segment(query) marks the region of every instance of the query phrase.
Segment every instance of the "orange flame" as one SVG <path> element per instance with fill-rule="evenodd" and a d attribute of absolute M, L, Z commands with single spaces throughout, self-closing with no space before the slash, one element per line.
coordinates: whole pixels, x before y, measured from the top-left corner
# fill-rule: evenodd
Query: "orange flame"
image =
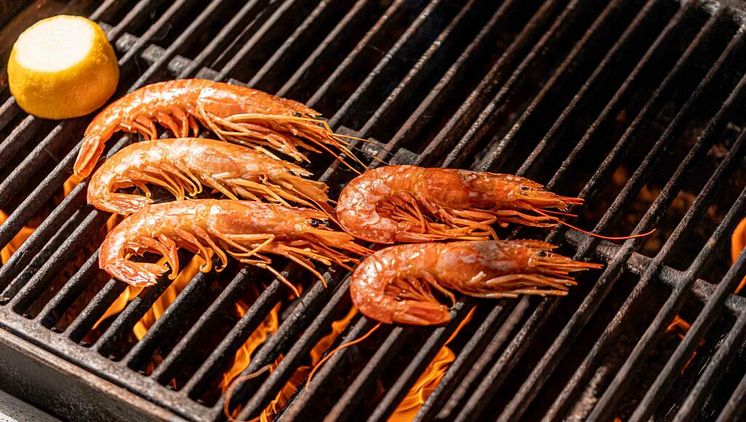
<path fill-rule="evenodd" d="M 28 225 L 21 228 L 21 229 L 12 240 L 5 245 L 3 247 L 0 251 L 0 262 L 5 265 L 14 252 L 29 238 L 36 228 L 33 224 Z M 67 196 L 71 192 L 75 185 L 79 183 L 81 179 L 76 176 L 72 176 L 66 180 L 63 185 L 63 196 Z M 8 214 L 0 210 L 0 226 L 8 218 Z"/>
<path fill-rule="evenodd" d="M 0 252 L 0 258 L 3 264 L 7 263 L 11 256 L 31 235 L 36 228 L 32 227 L 24 226 L 16 235 L 13 239 L 4 246 Z M 0 224 L 2 224 L 9 216 L 0 209 Z"/>
<path fill-rule="evenodd" d="M 472 309 L 451 335 L 441 348 L 428 366 L 419 378 L 410 389 L 397 408 L 389 418 L 389 422 L 395 421 L 404 422 L 412 421 L 415 417 L 424 403 L 441 381 L 450 365 L 455 359 L 455 354 L 448 346 L 461 330 L 472 318 L 474 311 L 474 307 Z"/>
<path fill-rule="evenodd" d="M 678 315 L 676 315 L 673 320 L 668 326 L 665 333 L 676 333 L 682 340 L 692 325 Z"/>
<path fill-rule="evenodd" d="M 735 262 L 743 249 L 746 248 L 746 218 L 743 218 L 731 235 L 731 256 L 732 262 Z M 680 339 L 683 339 L 692 325 L 678 315 L 676 315 L 673 320 L 666 329 L 666 333 L 676 333 Z M 698 352 L 696 348 L 681 370 L 682 374 L 688 368 Z M 746 286 L 746 276 L 739 284 L 734 293 L 737 294 Z M 699 346 L 703 345 L 703 341 L 700 341 Z"/>
<path fill-rule="evenodd" d="M 665 331 L 667 333 L 675 333 L 679 338 L 683 340 L 692 325 L 678 315 L 676 315 Z M 700 340 L 699 345 L 693 351 L 691 355 L 680 371 L 682 375 L 685 372 L 697 354 L 698 348 L 704 344 L 704 340 Z"/>
<path fill-rule="evenodd" d="M 740 222 L 734 231 L 731 238 L 731 254 L 732 262 L 735 262 L 743 249 L 746 248 L 746 217 L 740 221 Z M 735 295 L 736 294 L 740 293 L 742 289 L 746 286 L 746 277 L 744 277 L 735 291 Z"/>
<path fill-rule="evenodd" d="M 357 313 L 357 309 L 353 306 L 345 316 L 331 324 L 331 332 L 327 335 L 320 339 L 310 352 L 311 366 L 299 366 L 290 378 L 276 396 L 261 413 L 259 419 L 262 422 L 268 422 L 274 419 L 290 398 L 307 377 L 310 372 L 312 367 L 320 361 L 324 353 L 333 343 Z M 280 358 L 269 370 L 273 372 L 281 358 Z"/>
<path fill-rule="evenodd" d="M 244 343 L 235 355 L 234 360 L 229 370 L 223 374 L 223 378 L 219 386 L 220 390 L 225 392 L 232 382 L 249 364 L 251 360 L 251 354 L 261 345 L 262 345 L 269 335 L 277 331 L 279 324 L 279 310 L 280 304 L 278 303 L 270 312 Z M 236 311 L 239 316 L 243 316 L 250 307 L 241 301 L 236 304 Z"/>
<path fill-rule="evenodd" d="M 153 324 L 159 319 L 189 282 L 197 273 L 200 267 L 204 262 L 200 257 L 194 256 L 186 266 L 182 268 L 178 275 L 170 285 L 159 297 L 147 312 L 141 318 L 133 328 L 133 332 L 138 340 L 142 339 Z M 141 290 L 142 288 L 138 287 L 134 290 Z"/>
<path fill-rule="evenodd" d="M 344 317 L 336 321 L 331 324 L 331 333 L 321 338 L 310 352 L 311 364 L 312 366 L 317 364 L 321 359 L 325 351 L 327 350 L 346 327 L 357 313 L 357 308 L 353 306 Z"/>

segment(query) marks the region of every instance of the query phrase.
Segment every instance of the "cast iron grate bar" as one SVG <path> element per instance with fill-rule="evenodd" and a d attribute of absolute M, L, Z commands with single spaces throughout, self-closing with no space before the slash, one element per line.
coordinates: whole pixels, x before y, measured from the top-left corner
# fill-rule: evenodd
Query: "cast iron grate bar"
<path fill-rule="evenodd" d="M 655 1 L 646 3 L 624 32 L 614 44 L 591 75 L 564 109 L 518 170 L 516 174 L 530 175 L 530 171 L 542 165 L 548 158 L 545 150 L 550 149 L 568 129 L 568 127 L 576 116 L 580 116 L 580 111 L 590 106 L 594 98 L 603 101 L 598 92 L 602 91 L 599 85 L 610 80 L 609 73 L 624 66 L 625 57 L 629 62 L 636 62 L 635 56 L 629 56 L 634 53 L 634 47 L 637 43 L 641 43 L 645 33 L 654 23 L 656 17 L 664 13 L 661 2 Z"/>
<path fill-rule="evenodd" d="M 728 170 L 737 163 L 734 159 L 742 149 L 746 132 L 742 132 L 741 136 L 704 187 L 702 191 L 661 250 L 650 262 L 637 285 L 618 312 L 621 318 L 613 320 L 599 339 L 576 372 L 571 381 L 565 388 L 548 415 L 554 417 L 569 400 L 570 396 L 577 392 L 571 391 L 583 384 L 591 374 L 584 374 L 590 367 L 595 366 L 595 360 L 599 359 L 606 348 L 618 338 L 618 330 L 621 320 L 626 317 L 632 306 L 649 286 L 658 277 L 664 261 L 681 235 L 689 231 L 692 227 L 704 213 L 715 191 L 714 187 L 720 185 Z M 680 303 L 676 307 L 664 306 L 665 312 L 653 322 L 640 343 L 640 350 L 652 350 L 652 345 L 646 339 L 658 338 L 680 306 Z M 691 284 L 696 279 L 694 272 L 686 271 L 689 276 L 678 280 L 674 290 L 679 298 L 679 302 L 684 298 L 681 293 L 689 290 Z M 699 254 L 703 258 L 706 254 Z M 698 257 L 697 261 L 703 260 Z"/>
<path fill-rule="evenodd" d="M 419 133 L 426 126 L 431 123 L 433 115 L 426 111 L 438 109 L 448 100 L 454 97 L 450 94 L 455 94 L 465 80 L 469 68 L 478 65 L 476 58 L 486 56 L 481 53 L 488 43 L 496 40 L 498 28 L 511 16 L 510 12 L 515 6 L 516 0 L 507 0 L 500 5 L 473 40 L 445 73 L 444 75 L 410 115 L 393 136 L 387 144 L 387 149 L 391 149 L 395 145 L 399 144 L 402 139 L 410 137 L 414 138 L 413 134 Z M 361 134 L 366 136 L 373 126 L 380 122 L 382 115 L 378 113 L 373 115 L 361 130 Z M 520 35 L 512 45 L 520 45 L 517 41 Z M 488 75 L 483 81 L 491 80 Z"/>
<path fill-rule="evenodd" d="M 500 119 L 494 118 L 510 100 L 521 83 L 526 80 L 532 69 L 551 56 L 549 51 L 561 51 L 573 45 L 573 30 L 580 27 L 586 28 L 588 21 L 604 22 L 606 15 L 616 9 L 618 2 L 608 2 L 602 11 L 594 10 L 595 5 L 589 1 L 587 5 L 580 0 L 572 0 L 549 28 L 518 65 L 494 96 L 484 105 L 463 134 L 458 137 L 458 142 L 447 154 L 445 159 L 440 158 L 443 152 L 442 143 L 452 134 L 442 131 L 424 151 L 422 161 L 428 163 L 432 154 L 447 165 L 469 145 L 474 146 L 482 134 L 492 130 L 492 125 Z M 591 36 L 596 35 L 592 23 L 586 34 L 587 38 L 577 41 L 572 50 L 563 55 L 565 62 L 571 62 L 573 56 Z M 494 143 L 486 148 L 482 154 L 487 158 L 506 154 L 504 146 L 507 139 L 502 142 Z M 571 72 L 573 67 L 560 65 L 553 75 L 564 75 Z M 484 164 L 480 164 L 477 168 L 485 168 Z M 545 84 L 550 85 L 552 76 Z"/>
<path fill-rule="evenodd" d="M 746 376 L 743 377 L 731 396 L 720 415 L 718 417 L 717 422 L 722 422 L 740 420 L 740 418 L 746 411 L 746 401 L 744 401 L 742 397 L 746 396 Z"/>
<path fill-rule="evenodd" d="M 456 138 L 458 132 L 462 131 L 469 122 L 474 120 L 487 101 L 490 94 L 505 81 L 505 76 L 511 74 L 511 70 L 533 42 L 542 43 L 536 39 L 544 28 L 557 12 L 560 7 L 559 1 L 546 1 L 526 24 L 519 34 L 496 62 L 481 82 L 472 92 L 430 142 L 419 156 L 426 156 L 439 153 L 446 149 L 447 139 Z M 396 142 L 405 130 L 403 126 L 394 136 L 391 142 Z M 558 29 L 557 18 L 554 25 L 546 31 L 553 32 Z M 570 12 L 566 7 L 560 16 L 565 18 Z M 546 41 L 547 37 L 546 33 L 540 37 Z M 410 124 L 415 124 L 410 118 Z M 409 127 L 406 131 L 412 131 Z"/>
<path fill-rule="evenodd" d="M 726 101 L 723 107 L 713 119 L 698 140 L 696 145 L 692 148 L 692 152 L 700 150 L 702 145 L 708 145 L 712 142 L 709 138 L 717 136 L 718 132 L 724 127 L 727 118 L 742 102 L 743 91 L 746 84 L 746 76 L 745 74 Z M 628 360 L 623 368 L 617 375 L 614 382 L 607 391 L 607 395 L 616 388 L 621 374 L 625 374 L 626 370 L 631 369 L 629 365 L 630 361 Z M 686 168 L 698 154 L 689 154 L 680 169 Z M 699 264 L 697 259 L 693 265 L 693 271 L 699 271 Z M 649 332 L 655 327 L 659 327 L 664 323 L 658 323 L 648 328 Z M 675 183 L 680 179 L 674 175 L 669 183 Z M 706 245 L 701 253 L 709 252 L 711 246 Z M 605 404 L 602 397 L 599 407 Z M 635 352 L 641 353 L 641 348 L 636 348 Z"/>
<path fill-rule="evenodd" d="M 580 308 L 592 311 L 581 314 L 576 314 L 565 327 L 553 344 L 549 351 L 544 355 L 509 405 L 501 417 L 519 417 L 526 408 L 528 402 L 533 398 L 552 372 L 567 349 L 566 345 L 579 334 L 579 330 L 586 324 L 590 314 L 596 311 L 601 299 L 594 297 L 594 293 L 601 283 L 597 283 L 591 294 Z M 628 180 L 623 189 L 596 228 L 603 228 L 605 221 L 609 221 L 621 209 L 620 203 L 630 197 L 629 193 L 637 191 L 640 186 L 638 182 L 643 180 L 657 158 L 662 147 L 669 138 L 671 132 L 667 131 L 651 150 L 632 178 Z M 651 219 L 657 219 L 656 215 L 666 208 L 661 206 L 672 199 L 660 200 L 665 196 L 661 195 L 653 206 L 648 211 L 636 228 L 636 233 L 649 228 Z M 607 289 L 600 292 L 602 298 L 607 295 L 617 276 L 617 274 L 603 280 L 611 280 Z M 618 270 L 618 260 L 613 260 L 603 277 L 612 272 Z M 587 254 L 588 250 L 582 243 L 579 249 L 579 254 Z M 723 121 L 718 117 L 711 123 L 710 128 L 717 127 L 717 122 Z M 706 33 L 713 25 L 706 25 L 700 33 Z M 685 107 L 677 116 L 683 116 L 689 107 Z M 669 128 L 675 127 L 679 119 L 675 119 Z M 679 182 L 674 175 L 671 182 Z M 640 242 L 634 241 L 628 241 L 626 245 Z M 700 38 L 699 36 L 691 46 L 694 46 Z M 715 16 L 709 21 L 712 22 L 719 17 Z M 523 397 L 520 402 L 515 397 Z M 623 250 L 627 250 L 630 246 L 626 246 Z M 593 301 L 588 300 L 593 297 Z"/>
<path fill-rule="evenodd" d="M 322 336 L 324 328 L 330 326 L 343 303 L 345 308 L 349 308 L 349 299 L 348 290 L 350 280 L 346 280 L 336 288 L 334 293 L 329 299 L 326 304 L 301 336 L 287 352 L 277 366 L 267 378 L 260 383 L 258 379 L 252 383 L 259 386 L 253 394 L 247 404 L 241 410 L 242 415 L 254 415 L 264 409 L 291 377 L 302 361 Z"/>
<path fill-rule="evenodd" d="M 402 387 L 407 383 L 401 383 L 401 387 L 398 389 L 394 390 L 396 393 L 394 394 L 403 394 Z M 429 348 L 428 353 L 434 354 L 435 353 L 435 349 L 434 347 L 430 349 Z M 390 407 L 391 407 L 390 409 L 386 410 L 389 411 L 393 410 L 393 406 L 392 408 L 391 405 L 391 402 L 386 405 Z M 445 342 L 445 338 L 440 338 L 441 342 Z M 248 412 L 243 415 L 247 416 L 251 414 Z M 413 379 L 410 379 L 409 382 L 413 382 Z M 419 363 L 419 360 L 414 361 Z"/>

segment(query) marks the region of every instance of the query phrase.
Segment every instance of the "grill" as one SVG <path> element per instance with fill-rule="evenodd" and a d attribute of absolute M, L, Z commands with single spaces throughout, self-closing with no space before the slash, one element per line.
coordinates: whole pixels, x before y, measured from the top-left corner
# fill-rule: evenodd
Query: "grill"
<path fill-rule="evenodd" d="M 122 75 L 117 95 L 163 79 L 198 77 L 241 83 L 301 101 L 325 114 L 336 131 L 368 140 L 355 147 L 371 164 L 406 163 L 517 173 L 545 183 L 556 193 L 584 196 L 587 203 L 577 223 L 605 234 L 641 233 L 657 227 L 655 235 L 611 244 L 572 230 L 501 229 L 503 237 L 547 238 L 568 255 L 606 263 L 603 270 L 585 274 L 568 297 L 488 301 L 463 299 L 454 307 L 452 323 L 434 328 L 381 327 L 367 340 L 334 354 L 305 388 L 291 388 L 277 415 L 289 419 L 388 419 L 447 342 L 455 357 L 416 415 L 417 420 L 529 419 L 736 420 L 743 414 L 746 394 L 746 300 L 733 292 L 746 273 L 746 252 L 730 263 L 730 236 L 746 210 L 746 128 L 743 113 L 746 77 L 743 13 L 739 6 L 706 1 L 474 0 L 305 1 L 104 1 L 75 0 L 70 2 L 20 2 L 1 11 L 0 43 L 5 58 L 18 32 L 40 17 L 60 13 L 86 14 L 104 26 L 119 55 Z M 168 290 L 167 280 L 146 290 L 100 324 L 101 317 L 125 291 L 125 284 L 101 276 L 96 253 L 108 215 L 85 205 L 85 182 L 61 197 L 89 117 L 53 123 L 28 116 L 14 104 L 3 77 L 0 116 L 0 207 L 8 216 L 0 227 L 0 246 L 9 243 L 26 225 L 37 227 L 0 270 L 0 365 L 4 389 L 62 417 L 101 420 L 160 419 L 223 420 L 226 396 L 218 384 L 244 344 L 279 304 L 279 327 L 253 353 L 244 376 L 276 362 L 273 370 L 237 384 L 229 406 L 241 420 L 258 416 L 285 387 L 314 347 L 351 308 L 346 271 L 329 270 L 327 289 L 289 263 L 279 267 L 292 280 L 305 281 L 306 291 L 296 300 L 267 272 L 229 267 L 224 273 L 197 274 L 139 339 L 132 330 Z M 333 198 L 354 174 L 326 157 L 316 157 L 311 170 L 331 186 Z M 324 350 L 364 336 L 375 323 L 356 314 Z M 679 335 L 668 326 L 678 317 L 692 324 Z M 123 135 L 108 150 L 109 155 L 134 139 Z M 240 300 L 249 305 L 241 316 L 234 311 Z"/>

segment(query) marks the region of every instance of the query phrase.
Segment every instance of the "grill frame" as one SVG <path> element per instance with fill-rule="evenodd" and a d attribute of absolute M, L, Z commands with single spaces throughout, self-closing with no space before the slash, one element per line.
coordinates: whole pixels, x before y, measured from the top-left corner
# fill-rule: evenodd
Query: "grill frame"
<path fill-rule="evenodd" d="M 205 389 L 210 375 L 217 372 L 225 355 L 232 355 L 262 318 L 279 298 L 281 288 L 278 281 L 273 281 L 231 331 L 209 360 L 204 362 L 187 385 L 178 392 L 170 391 L 161 384 L 179 362 L 181 352 L 198 339 L 200 332 L 210 327 L 197 325 L 185 335 L 151 377 L 133 376 L 130 366 L 138 366 L 149 352 L 154 350 L 165 329 L 203 288 L 206 276 L 200 275 L 190 282 L 184 291 L 149 332 L 146 337 L 132 348 L 123 359 L 115 362 L 105 357 L 111 347 L 150 306 L 167 286 L 164 284 L 150 290 L 143 296 L 130 303 L 92 347 L 95 354 L 77 344 L 103 310 L 108 298 L 113 299 L 124 289 L 118 282 L 109 281 L 85 310 L 68 328 L 62 336 L 54 333 L 38 322 L 50 318 L 54 310 L 65 307 L 64 299 L 81 286 L 95 269 L 95 255 L 90 257 L 72 280 L 65 285 L 65 292 L 59 293 L 32 321 L 19 314 L 41 290 L 50 277 L 58 272 L 65 254 L 70 254 L 85 241 L 87 231 L 102 225 L 105 215 L 95 210 L 82 217 L 76 209 L 83 203 L 82 195 L 85 185 L 81 185 L 59 205 L 25 246 L 24 253 L 16 255 L 11 265 L 3 266 L 0 272 L 0 284 L 7 291 L 14 294 L 9 304 L 0 307 L 4 327 L 15 334 L 0 337 L 0 345 L 20 347 L 14 335 L 21 335 L 40 347 L 54 345 L 56 352 L 85 370 L 67 372 L 74 385 L 79 379 L 82 385 L 92 372 L 102 378 L 94 393 L 112 398 L 112 406 L 118 403 L 116 397 L 128 389 L 147 394 L 147 398 L 165 409 L 156 408 L 141 399 L 133 399 L 134 410 L 142 412 L 141 416 L 157 419 L 164 416 L 163 410 L 169 418 L 184 417 L 203 420 L 220 418 L 223 397 L 211 407 L 199 405 L 187 397 Z M 404 76 L 382 106 L 373 112 L 359 130 L 347 129 L 343 127 L 346 112 L 357 102 L 364 102 L 370 86 L 380 79 L 386 79 L 386 73 L 397 57 L 411 51 L 413 40 L 427 23 L 434 10 L 441 10 L 446 2 L 431 1 L 424 7 L 422 17 L 416 18 L 391 47 L 370 73 L 329 120 L 334 126 L 355 136 L 369 138 L 370 143 L 366 147 L 383 153 L 394 152 L 391 162 L 426 164 L 456 165 L 467 150 L 490 129 L 489 119 L 499 104 L 510 98 L 521 78 L 541 51 L 562 35 L 557 32 L 569 31 L 566 25 L 559 25 L 563 16 L 578 18 L 574 13 L 581 1 L 576 0 L 563 8 L 560 2 L 546 2 L 532 20 L 488 72 L 484 82 L 479 84 L 455 114 L 419 154 L 407 149 L 406 139 L 424 130 L 421 118 L 430 107 L 437 108 L 454 88 L 454 81 L 445 76 L 421 104 L 385 145 L 370 138 L 377 123 L 398 111 L 394 106 L 402 104 L 396 100 L 422 82 L 422 70 L 437 52 L 440 45 L 433 44 L 419 56 L 424 58 Z M 733 349 L 743 337 L 745 306 L 743 297 L 728 295 L 734 285 L 745 274 L 744 253 L 717 286 L 697 277 L 702 264 L 714 248 L 710 247 L 699 264 L 683 272 L 663 265 L 664 253 L 659 253 L 652 259 L 635 252 L 642 242 L 633 239 L 621 245 L 598 242 L 564 230 L 555 230 L 547 237 L 551 240 L 566 241 L 575 246 L 578 257 L 600 256 L 610 264 L 609 275 L 596 285 L 584 303 L 604 298 L 612 289 L 619 274 L 629 272 L 648 278 L 646 282 L 661 281 L 679 292 L 692 293 L 704 303 L 708 312 L 702 311 L 684 342 L 676 350 L 676 357 L 669 362 L 661 388 L 669 384 L 676 365 L 686 357 L 703 337 L 716 314 L 723 308 L 738 319 L 729 333 L 727 345 L 720 348 L 714 364 L 708 365 L 708 375 L 700 380 L 704 383 L 695 389 L 679 411 L 687 415 L 703 398 L 701 394 L 718 374 L 717 368 L 722 368 L 738 351 Z M 241 414 L 242 418 L 261 408 L 283 384 L 301 357 L 310 349 L 321 334 L 317 328 L 324 326 L 333 319 L 334 311 L 345 302 L 347 281 L 342 279 L 342 273 L 328 274 L 331 289 L 325 290 L 316 284 L 302 298 L 303 305 L 296 307 L 283 322 L 279 332 L 259 349 L 244 373 L 249 373 L 272 361 L 285 349 L 285 359 L 273 374 L 244 384 L 236 393 L 236 401 L 250 400 Z M 148 82 L 160 72 L 173 72 L 179 76 L 194 75 L 224 80 L 245 56 L 260 43 L 262 37 L 275 26 L 287 19 L 286 13 L 302 1 L 289 1 L 278 5 L 264 21 L 256 20 L 257 30 L 221 71 L 199 68 L 212 52 L 206 48 L 194 60 L 179 56 L 175 53 L 223 2 L 214 0 L 166 50 L 154 45 L 151 40 L 159 30 L 189 5 L 188 0 L 182 0 L 169 7 L 150 29 L 140 36 L 125 33 L 127 18 L 108 31 L 111 38 L 115 38 L 119 48 L 126 51 L 119 62 L 131 68 L 130 61 L 143 59 L 150 65 L 145 72 L 134 81 L 131 89 Z M 528 298 L 518 301 L 498 303 L 488 315 L 470 344 L 474 348 L 465 347 L 462 352 L 477 351 L 492 338 L 495 355 L 502 348 L 513 328 L 520 330 L 506 346 L 496 363 L 492 366 L 494 377 L 484 377 L 482 384 L 498 385 L 505 381 L 509 370 L 525 352 L 525 348 L 557 307 L 558 300 L 545 299 L 537 306 L 530 305 Z M 401 397 L 474 304 L 466 300 L 456 307 L 453 321 L 446 326 L 433 329 L 417 356 L 388 391 L 371 416 L 374 419 L 382 419 L 395 408 Z M 385 331 L 386 336 L 377 351 L 363 368 L 360 376 L 344 395 L 345 400 L 331 410 L 333 415 L 349 416 L 363 392 L 370 389 L 375 376 L 412 334 L 410 330 L 398 326 Z M 0 228 L 0 243 L 7 242 L 15 233 L 59 187 L 67 176 L 78 147 L 73 147 L 57 165 L 44 185 L 40 185 L 17 208 Z M 69 134 L 82 131 L 82 121 L 70 121 L 56 125 L 24 161 L 0 185 L 0 202 L 8 201 L 11 196 L 11 183 L 23 179 L 31 173 L 33 161 L 59 148 Z M 391 14 L 385 14 L 361 40 L 338 68 L 310 99 L 309 105 L 314 106 L 349 69 L 363 52 L 365 42 L 383 33 L 383 29 L 405 8 L 403 1 L 394 1 L 389 7 Z M 558 356 L 562 356 L 563 345 L 573 341 L 594 313 L 593 309 L 579 316 L 566 331 L 559 343 L 554 343 L 550 354 L 524 384 L 518 397 L 534 397 L 552 371 L 553 367 L 544 375 L 542 370 Z M 335 365 L 356 352 L 346 349 L 333 357 L 303 395 L 295 398 L 286 416 L 303 416 L 303 403 L 311 402 L 336 375 Z M 0 151 L 6 153 L 23 148 L 33 137 L 33 132 L 45 129 L 36 119 L 28 117 L 0 144 Z M 312 12 L 305 21 L 279 49 L 273 60 L 266 62 L 251 80 L 252 84 L 260 82 L 280 58 L 282 49 L 291 47 L 293 41 L 299 39 L 328 5 L 322 4 Z M 488 152 L 477 165 L 478 169 L 494 168 L 514 142 L 515 135 L 523 126 L 517 126 L 499 142 L 491 143 Z M 662 217 L 678 188 L 675 183 L 660 194 L 635 232 L 644 231 Z M 239 288 L 255 276 L 249 271 L 241 271 L 220 294 L 220 299 L 212 303 L 207 315 L 213 315 L 238 294 Z M 595 230 L 605 230 L 613 223 L 624 203 L 631 199 L 629 192 L 635 193 L 641 186 L 628 183 L 623 188 L 629 193 L 617 197 L 618 201 L 597 225 Z M 16 273 L 31 266 L 33 250 L 44 251 L 48 246 L 51 253 L 43 266 L 28 279 L 10 279 L 15 268 Z M 592 196 L 599 188 L 597 184 L 604 181 L 622 153 L 615 147 L 611 160 L 604 161 L 606 172 L 590 180 L 582 192 Z M 738 203 L 731 206 L 728 223 L 721 224 L 713 238 L 719 239 L 735 225 L 735 214 L 744 214 L 743 191 Z M 486 402 L 486 395 L 472 396 L 457 417 L 465 419 L 475 416 Z M 341 337 L 345 340 L 351 340 L 366 332 L 373 324 L 363 318 L 356 318 Z M 67 219 L 82 218 L 81 222 L 66 239 L 59 239 L 60 246 L 53 247 L 52 233 L 60 229 Z M 281 94 L 291 89 L 291 82 L 300 80 L 300 75 L 318 61 L 319 55 L 312 54 L 299 69 L 280 89 Z M 456 375 L 473 359 L 468 352 L 459 355 L 446 376 L 446 380 L 460 378 Z M 511 402 L 502 417 L 506 419 L 520 418 L 531 400 Z M 1 107 L 0 127 L 7 125 L 19 115 L 10 99 Z M 258 9 L 263 2 L 250 2 L 236 14 L 227 28 L 231 28 L 244 20 L 251 10 Z M 516 2 L 507 1 L 495 11 L 488 22 L 495 26 Z M 446 392 L 437 390 L 424 406 L 426 410 L 442 407 Z M 343 18 L 336 28 L 344 28 L 347 22 L 353 21 L 367 9 L 356 5 Z M 470 53 L 467 49 L 448 70 L 454 75 L 469 62 Z M 686 3 L 681 9 L 680 21 L 671 21 L 667 34 L 672 34 L 677 22 L 684 22 L 686 13 L 694 13 L 694 3 Z M 541 164 L 543 146 L 530 156 L 530 165 L 522 164 L 518 172 L 528 172 L 532 165 Z M 339 179 L 336 165 L 332 165 L 320 177 L 335 184 Z M 611 416 L 607 413 L 612 402 L 602 397 L 602 404 L 591 417 Z M 43 357 L 44 366 L 63 370 L 61 361 L 51 355 Z M 475 50 L 490 36 L 487 24 L 471 45 Z M 724 8 L 716 9 L 706 25 L 712 28 L 726 13 Z M 145 2 L 140 2 L 126 15 L 131 20 L 140 19 Z M 563 164 L 548 185 L 555 186 L 570 166 Z M 226 35 L 216 37 L 211 44 L 213 49 L 224 40 L 232 29 L 219 32 Z M 553 75 L 558 78 L 571 67 L 568 59 Z M 724 410 L 735 412 L 742 410 L 733 399 Z M 91 16 L 97 18 L 115 1 L 109 1 Z M 658 328 L 650 333 L 658 333 L 667 320 L 662 316 L 656 320 Z M 110 151 L 114 151 L 127 144 L 128 138 L 122 138 Z M 534 108 L 530 107 L 528 113 L 519 119 L 521 125 L 528 121 Z M 701 205 L 689 209 L 694 217 L 704 211 Z M 657 151 L 668 143 L 662 137 L 652 151 Z M 604 110 L 598 119 L 610 119 L 613 112 Z M 557 79 L 552 79 L 541 95 L 548 93 Z M 663 92 L 670 84 L 666 78 L 657 92 Z M 543 31 L 545 25 L 553 19 L 557 23 L 547 31 Z M 706 130 L 716 134 L 721 128 L 714 124 Z M 562 114 L 563 122 L 571 118 L 572 110 Z M 665 311 L 674 312 L 681 302 L 676 302 Z M 623 2 L 608 3 L 609 12 Z M 583 138 L 576 149 L 581 150 L 589 139 Z M 655 336 L 646 334 L 643 341 L 655 341 Z M 571 153 L 566 162 L 572 163 L 578 156 Z M 646 170 L 636 179 L 642 183 L 646 178 Z M 743 380 L 732 396 L 744 390 Z M 552 140 L 547 136 L 545 145 L 552 149 Z M 329 42 L 335 38 L 333 30 L 326 38 Z M 530 313 L 529 320 L 521 326 L 520 321 Z M 449 36 L 444 29 L 443 38 L 438 38 L 441 43 Z M 446 139 L 459 139 L 455 146 Z M 707 34 L 706 26 L 697 33 Z M 645 116 L 648 109 L 644 108 L 639 114 Z M 643 411 L 635 416 L 650 416 Z M 637 353 L 636 358 L 644 358 L 645 354 Z M 444 153 L 451 145 L 452 150 L 443 157 Z M 659 47 L 655 45 L 648 50 L 653 52 Z M 743 95 L 742 88 L 733 92 Z M 531 44 L 542 33 L 541 40 Z M 683 300 L 685 296 L 678 295 L 676 300 Z M 637 64 L 643 69 L 645 61 Z M 8 163 L 0 161 L 0 168 Z M 617 382 L 613 388 L 623 387 Z M 703 81 L 701 86 L 705 86 L 710 82 Z M 725 416 L 737 414 L 724 412 Z M 92 412 L 93 416 L 105 416 Z M 604 14 L 597 19 L 606 19 Z M 292 266 L 285 269 L 292 272 Z M 442 417 L 450 415 L 441 412 Z M 622 99 L 624 95 L 613 97 Z M 294 337 L 299 339 L 293 344 Z M 542 97 L 536 97 L 538 103 Z M 663 2 L 650 3 L 657 5 Z"/>

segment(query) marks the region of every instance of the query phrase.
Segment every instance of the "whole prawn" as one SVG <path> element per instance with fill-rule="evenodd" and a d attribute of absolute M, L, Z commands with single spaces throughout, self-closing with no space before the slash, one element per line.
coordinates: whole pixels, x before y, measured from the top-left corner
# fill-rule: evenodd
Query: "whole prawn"
<path fill-rule="evenodd" d="M 116 131 L 137 132 L 149 139 L 157 138 L 156 122 L 167 128 L 177 137 L 198 136 L 199 123 L 213 132 L 221 139 L 246 145 L 273 156 L 267 148 L 283 153 L 299 161 L 309 161 L 301 150 L 316 152 L 321 148 L 338 156 L 338 152 L 343 152 L 354 159 L 353 155 L 317 112 L 301 103 L 242 86 L 200 79 L 184 79 L 151 84 L 134 91 L 115 101 L 98 114 L 86 129 L 80 151 L 74 165 L 75 174 L 82 177 L 89 176 L 104 150 L 105 143 Z"/>
<path fill-rule="evenodd" d="M 204 185 L 213 188 L 233 200 L 240 198 L 256 200 L 261 199 L 288 205 L 288 201 L 305 206 L 323 209 L 328 206 L 327 187 L 324 183 L 303 179 L 311 173 L 296 165 L 271 158 L 244 147 L 220 141 L 196 138 L 181 138 L 146 141 L 129 145 L 111 157 L 95 172 L 90 181 L 87 194 L 88 203 L 101 210 L 125 215 L 135 212 L 153 202 L 146 184 L 153 184 L 166 188 L 176 199 L 184 199 L 186 195 L 194 196 L 201 192 Z M 147 196 L 121 193 L 116 190 L 138 186 Z"/>
<path fill-rule="evenodd" d="M 420 243 L 387 247 L 364 259 L 354 271 L 350 284 L 350 291 L 353 302 L 364 315 L 384 323 L 395 323 L 419 325 L 431 325 L 444 323 L 450 320 L 449 307 L 439 302 L 432 292 L 437 291 L 454 301 L 453 290 L 469 296 L 485 298 L 515 297 L 522 294 L 541 295 L 567 295 L 568 286 L 576 284 L 570 273 L 590 269 L 602 268 L 600 264 L 580 262 L 551 252 L 556 246 L 541 241 L 525 240 L 500 241 L 489 240 L 485 241 L 462 241 L 446 243 Z"/>
<path fill-rule="evenodd" d="M 319 211 L 251 201 L 198 199 L 149 205 L 126 218 L 107 235 L 99 250 L 99 266 L 113 277 L 135 286 L 145 286 L 155 284 L 159 276 L 171 269 L 170 279 L 174 278 L 179 272 L 178 248 L 184 248 L 199 255 L 206 263 L 199 269 L 204 272 L 211 271 L 213 254 L 221 261 L 217 271 L 224 269 L 230 255 L 243 263 L 267 269 L 288 285 L 293 286 L 282 275 L 271 267 L 270 255 L 280 255 L 298 263 L 324 282 L 323 276 L 313 267 L 312 260 L 326 265 L 337 264 L 349 269 L 347 262 L 355 262 L 353 255 L 364 255 L 371 251 L 355 243 L 349 234 L 332 230 L 324 226 L 327 215 Z M 169 265 L 132 261 L 131 256 L 141 255 L 147 252 L 161 254 Z"/>
<path fill-rule="evenodd" d="M 412 242 L 422 242 L 449 239 L 473 240 L 497 237 L 491 225 L 497 223 L 515 223 L 538 227 L 554 227 L 560 219 L 548 213 L 564 214 L 570 205 L 578 205 L 584 203 L 581 198 L 562 196 L 548 191 L 540 184 L 525 178 L 512 175 L 441 168 L 428 168 L 406 165 L 391 165 L 368 170 L 351 181 L 341 192 L 336 209 L 337 216 L 344 229 L 358 238 L 377 243 Z"/>

